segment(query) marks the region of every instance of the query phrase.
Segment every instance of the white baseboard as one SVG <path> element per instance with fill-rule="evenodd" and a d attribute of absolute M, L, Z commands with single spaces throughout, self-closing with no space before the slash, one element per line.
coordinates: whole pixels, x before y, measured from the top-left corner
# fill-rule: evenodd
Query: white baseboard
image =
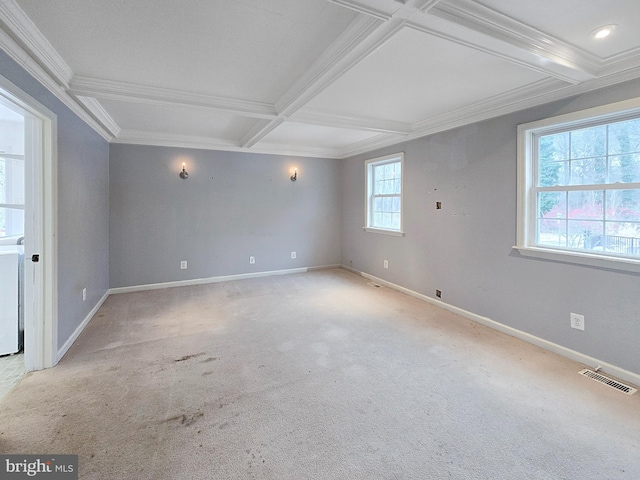
<path fill-rule="evenodd" d="M 76 329 L 73 333 L 65 343 L 58 351 L 57 355 L 56 364 L 58 363 L 77 339 L 81 333 L 108 297 L 110 293 L 107 291 L 87 315 L 80 325 Z"/>
<path fill-rule="evenodd" d="M 165 282 L 161 283 L 111 288 L 109 291 L 110 294 L 116 294 L 136 292 L 149 290 L 198 285 L 238 280 L 288 274 L 303 273 L 310 271 L 334 268 L 340 268 L 340 265 L 330 265 L 326 266 L 319 266 L 280 270 L 240 274 L 202 278 L 178 281 Z"/>
<path fill-rule="evenodd" d="M 640 385 L 640 374 L 635 373 L 552 342 L 495 321 L 489 318 L 473 313 L 419 293 L 363 272 L 358 271 L 342 265 L 344 269 L 360 275 L 377 283 L 402 292 L 406 294 L 424 301 L 496 330 L 580 363 L 593 368 L 600 367 L 607 373 L 613 376 L 636 385 Z"/>

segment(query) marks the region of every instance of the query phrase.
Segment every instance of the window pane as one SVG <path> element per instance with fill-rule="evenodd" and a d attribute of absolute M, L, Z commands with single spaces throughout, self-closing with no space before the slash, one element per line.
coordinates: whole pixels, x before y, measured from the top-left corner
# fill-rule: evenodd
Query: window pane
<path fill-rule="evenodd" d="M 602 189 L 597 191 L 572 191 L 568 192 L 569 201 L 568 218 L 577 220 L 592 219 L 604 220 L 603 202 L 604 198 Z"/>
<path fill-rule="evenodd" d="M 556 134 L 543 136 L 539 138 L 538 147 L 538 157 L 541 162 L 552 162 L 564 160 L 569 160 L 569 132 L 564 132 Z"/>
<path fill-rule="evenodd" d="M 567 185 L 568 183 L 569 162 L 557 162 L 541 163 L 539 167 L 539 171 L 538 186 L 546 186 Z"/>
<path fill-rule="evenodd" d="M 614 154 L 640 152 L 640 119 L 635 119 L 616 123 L 609 125 L 608 150 L 608 154 Z"/>
<path fill-rule="evenodd" d="M 385 197 L 383 200 L 383 211 L 387 212 L 391 212 L 392 211 L 393 199 L 392 197 Z"/>
<path fill-rule="evenodd" d="M 626 183 L 633 182 L 640 182 L 640 154 L 634 154 L 630 155 L 612 156 L 609 160 L 610 164 L 609 169 L 609 180 L 611 183 L 620 182 Z"/>
<path fill-rule="evenodd" d="M 550 246 L 559 246 L 566 247 L 566 222 L 562 220 L 538 219 L 538 244 Z"/>
<path fill-rule="evenodd" d="M 25 188 L 24 165 L 24 160 L 17 159 L 5 158 L 0 155 L 0 203 L 19 205 L 24 205 L 25 199 Z"/>
<path fill-rule="evenodd" d="M 400 209 L 401 205 L 401 200 L 399 196 L 397 197 L 393 197 L 393 208 L 392 206 L 393 212 L 398 213 L 402 210 Z"/>
<path fill-rule="evenodd" d="M 627 222 L 607 222 L 606 229 L 605 249 L 606 251 L 624 255 L 640 255 L 640 225 Z"/>
<path fill-rule="evenodd" d="M 571 159 L 578 159 L 600 156 L 604 156 L 606 152 L 606 136 L 607 130 L 606 125 L 602 125 L 579 130 L 575 130 L 571 132 Z"/>
<path fill-rule="evenodd" d="M 7 208 L 0 207 L 0 238 L 8 236 L 19 235 L 24 235 L 24 210 Z"/>
<path fill-rule="evenodd" d="M 400 214 L 398 213 L 393 213 L 392 216 L 392 226 L 391 228 L 398 230 L 400 229 Z"/>
<path fill-rule="evenodd" d="M 607 169 L 606 162 L 606 158 L 602 157 L 588 159 L 570 161 L 571 180 L 570 185 L 585 185 L 606 183 Z"/>
<path fill-rule="evenodd" d="M 538 192 L 538 217 L 551 218 L 566 218 L 566 192 Z"/>
<path fill-rule="evenodd" d="M 640 222 L 640 190 L 612 190 L 606 192 L 606 216 L 607 220 L 624 220 L 634 222 Z"/>
<path fill-rule="evenodd" d="M 601 244 L 604 231 L 604 226 L 603 222 L 578 220 L 574 221 L 569 219 L 568 224 L 567 246 L 570 248 L 582 248 L 590 250 Z"/>

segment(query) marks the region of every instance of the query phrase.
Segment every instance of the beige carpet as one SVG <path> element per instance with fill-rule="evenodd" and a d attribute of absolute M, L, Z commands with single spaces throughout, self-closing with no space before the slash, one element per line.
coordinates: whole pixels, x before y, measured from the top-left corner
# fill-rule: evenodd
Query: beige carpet
<path fill-rule="evenodd" d="M 0 404 L 0 451 L 4 453 L 79 454 L 81 479 L 580 479 L 640 479 L 640 394 L 628 396 L 577 374 L 582 366 L 387 288 L 368 287 L 366 280 L 341 269 L 111 296 L 57 367 L 27 375 Z"/>

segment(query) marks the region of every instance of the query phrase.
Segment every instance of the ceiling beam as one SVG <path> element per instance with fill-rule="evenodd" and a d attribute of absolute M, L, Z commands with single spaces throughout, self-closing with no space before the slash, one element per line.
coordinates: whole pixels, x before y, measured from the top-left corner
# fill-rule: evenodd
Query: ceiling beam
<path fill-rule="evenodd" d="M 195 108 L 201 108 L 255 118 L 271 119 L 277 116 L 273 105 L 267 103 L 217 96 L 166 88 L 79 76 L 74 76 L 70 85 L 70 93 L 77 96 L 84 96 L 128 102 L 165 106 L 179 106 Z"/>
<path fill-rule="evenodd" d="M 601 59 L 523 23 L 513 19 L 471 0 L 450 0 L 446 2 L 441 2 L 431 8 L 426 15 L 412 17 L 410 26 L 417 29 L 504 59 L 524 66 L 573 84 L 594 79 L 604 63 Z"/>

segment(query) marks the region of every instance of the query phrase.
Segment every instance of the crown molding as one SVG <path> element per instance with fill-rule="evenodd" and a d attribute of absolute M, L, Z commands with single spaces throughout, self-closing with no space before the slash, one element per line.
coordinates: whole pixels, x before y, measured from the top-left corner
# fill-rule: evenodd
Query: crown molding
<path fill-rule="evenodd" d="M 254 118 L 262 118 L 271 119 L 276 117 L 276 111 L 272 104 L 248 100 L 244 100 L 160 87 L 82 76 L 73 76 L 70 86 L 70 92 L 75 95 L 146 104 L 164 106 L 178 106 L 194 108 L 200 108 Z"/>
<path fill-rule="evenodd" d="M 55 81 L 52 76 L 17 43 L 4 29 L 0 29 L 0 47 L 19 65 L 30 75 L 47 89 L 51 93 L 75 114 L 106 140 L 110 141 L 115 135 L 92 117 L 75 99 L 68 94 L 66 90 Z"/>
<path fill-rule="evenodd" d="M 606 59 L 602 68 L 599 73 L 599 77 L 603 77 L 620 73 L 634 68 L 640 64 L 640 47 L 639 49 L 635 49 L 610 57 Z"/>
<path fill-rule="evenodd" d="M 371 152 L 378 149 L 402 143 L 408 140 L 407 134 L 402 136 L 390 134 L 381 134 L 374 137 L 354 143 L 340 149 L 339 152 L 339 159 L 345 159 L 360 154 Z"/>
<path fill-rule="evenodd" d="M 94 116 L 97 121 L 104 125 L 107 130 L 111 132 L 113 136 L 117 136 L 121 130 L 113 118 L 95 98 L 78 96 L 76 100 L 82 104 L 88 112 Z"/>
<path fill-rule="evenodd" d="M 251 148 L 245 147 L 222 140 L 218 140 L 199 136 L 177 135 L 155 132 L 132 130 L 121 130 L 119 136 L 113 139 L 111 143 L 118 144 L 147 145 L 167 147 L 188 148 L 237 152 L 282 155 L 323 158 L 338 158 L 337 152 L 333 149 L 328 149 L 308 147 L 293 147 L 289 145 L 264 144 Z"/>
<path fill-rule="evenodd" d="M 12 0 L 3 0 L 0 4 L 0 20 L 13 35 L 15 40 L 32 56 L 37 59 L 40 64 L 53 78 L 57 83 L 66 89 L 73 75 L 73 73 L 71 69 L 30 19 L 18 5 Z"/>

